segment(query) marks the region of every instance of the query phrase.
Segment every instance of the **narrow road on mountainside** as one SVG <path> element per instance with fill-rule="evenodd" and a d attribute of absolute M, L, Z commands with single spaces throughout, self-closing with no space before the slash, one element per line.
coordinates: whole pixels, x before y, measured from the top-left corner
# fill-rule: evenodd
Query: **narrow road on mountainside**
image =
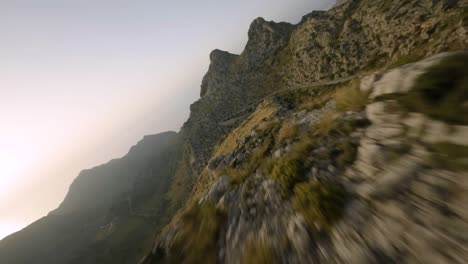
<path fill-rule="evenodd" d="M 288 91 L 292 91 L 307 88 L 311 88 L 321 86 L 337 84 L 345 82 L 353 79 L 357 77 L 359 78 L 363 75 L 353 75 L 353 76 L 342 78 L 336 80 L 325 82 L 317 82 L 304 84 L 290 88 L 282 89 L 268 95 L 247 106 L 226 118 L 218 123 L 219 125 L 226 126 L 230 125 L 234 121 L 242 115 L 250 111 L 253 111 L 255 107 L 263 101 L 279 94 Z"/>

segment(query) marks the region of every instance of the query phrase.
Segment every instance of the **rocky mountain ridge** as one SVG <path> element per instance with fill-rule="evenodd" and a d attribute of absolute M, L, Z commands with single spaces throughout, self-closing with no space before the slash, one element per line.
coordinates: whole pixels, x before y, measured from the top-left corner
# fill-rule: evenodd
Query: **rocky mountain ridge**
<path fill-rule="evenodd" d="M 215 90 L 222 95 L 204 94 L 192 112 L 188 123 L 201 112 L 205 118 L 211 109 L 218 116 L 196 121 L 207 126 L 195 133 L 188 126 L 184 126 L 197 142 L 209 135 L 211 143 L 203 142 L 201 151 L 195 144 L 191 152 L 193 164 L 197 164 L 195 186 L 187 207 L 176 216 L 157 241 L 152 254 L 143 263 L 176 262 L 195 263 L 212 255 L 211 263 L 251 263 L 242 257 L 252 253 L 253 263 L 264 263 L 279 259 L 279 263 L 334 263 L 395 261 L 400 257 L 410 261 L 412 256 L 379 250 L 361 245 L 354 254 L 340 255 L 347 248 L 325 248 L 326 243 L 339 245 L 345 240 L 352 244 L 352 237 L 339 237 L 340 241 L 325 240 L 318 243 L 306 220 L 293 206 L 294 198 L 284 199 L 281 189 L 282 169 L 298 175 L 302 165 L 276 168 L 279 175 L 275 177 L 275 169 L 263 173 L 256 162 L 271 163 L 271 157 L 280 157 L 294 146 L 272 149 L 271 142 L 263 145 L 265 139 L 281 133 L 283 116 L 296 112 L 295 106 L 304 102 L 269 96 L 277 91 L 353 76 L 364 76 L 380 69 L 389 69 L 449 50 L 466 49 L 466 1 L 392 1 L 348 1 L 328 11 L 315 11 L 305 16 L 298 25 L 277 27 L 273 24 L 257 18 L 252 24 L 246 49 L 240 56 L 229 55 L 228 67 L 219 66 L 221 59 L 212 64 L 214 69 L 224 69 L 220 75 L 208 71 L 201 91 Z M 329 179 L 345 173 L 350 164 L 361 162 L 352 153 L 360 155 L 367 129 L 357 127 L 347 136 L 325 140 L 321 148 L 333 150 L 337 140 L 345 145 L 337 145 L 336 154 L 342 152 L 344 161 L 324 161 L 317 167 L 309 168 L 318 179 Z M 318 108 L 309 113 L 300 112 L 286 118 L 294 120 L 292 127 L 305 125 L 298 120 L 306 120 L 308 126 L 321 119 L 320 115 L 336 109 L 331 100 L 324 105 L 317 101 Z M 368 120 L 367 113 L 353 111 L 334 120 L 361 122 Z M 208 219 L 217 219 L 208 230 L 191 230 L 185 226 L 201 224 Z M 299 201 L 302 193 L 321 186 L 298 185 L 303 189 L 296 192 Z M 210 232 L 214 237 L 208 238 L 203 249 L 199 236 L 209 236 Z M 299 91 L 297 96 L 307 98 L 317 94 Z M 234 108 L 248 111 L 235 111 L 243 114 L 235 118 L 231 115 Z M 406 163 L 394 166 L 407 169 L 415 165 Z M 220 105 L 205 103 L 215 96 Z M 265 98 L 264 102 L 251 108 L 250 102 L 262 101 L 258 99 Z M 465 255 L 464 250 L 455 253 L 460 261 Z M 260 132 L 262 126 L 267 126 L 271 134 Z M 253 58 L 250 64 L 249 53 L 262 54 Z M 220 127 L 220 119 L 232 127 Z M 411 72 L 413 77 L 422 72 L 418 69 Z M 283 183 L 290 189 L 297 184 Z M 214 51 L 215 55 L 227 55 L 220 51 Z M 356 196 L 357 190 L 348 191 Z M 361 231 L 348 228 L 353 233 Z M 388 148 L 404 148 L 397 145 Z M 369 241 L 377 243 L 372 236 Z M 302 199 L 311 199 L 306 194 Z M 283 37 L 275 36 L 279 31 Z M 346 185 L 339 179 L 340 185 Z M 395 80 L 395 85 L 402 80 Z"/>
<path fill-rule="evenodd" d="M 205 190 L 194 194 L 194 204 L 190 205 L 175 218 L 156 242 L 153 254 L 143 263 L 196 263 L 202 259 L 211 263 L 389 263 L 397 262 L 462 263 L 467 256 L 466 245 L 466 211 L 463 206 L 467 198 L 466 174 L 468 149 L 466 120 L 448 120 L 446 116 L 431 115 L 426 108 L 414 108 L 409 112 L 404 97 L 413 95 L 425 78 L 430 78 L 437 72 L 458 72 L 451 76 L 456 80 L 466 79 L 468 68 L 461 66 L 468 57 L 467 52 L 441 54 L 425 60 L 368 76 L 360 80 L 360 84 L 348 83 L 309 90 L 287 92 L 259 105 L 255 111 L 215 149 L 213 158 L 202 175 L 209 179 Z M 312 106 L 302 104 L 301 97 L 314 97 Z M 462 107 L 455 110 L 460 116 L 468 110 Z M 466 91 L 468 85 L 464 80 L 458 87 Z M 441 86 L 431 86 L 432 89 L 447 89 L 443 82 Z M 466 96 L 457 100 L 466 101 Z"/>
<path fill-rule="evenodd" d="M 221 127 L 217 125 L 220 120 L 273 92 L 289 87 L 294 87 L 310 83 L 338 79 L 392 64 L 397 65 L 449 50 L 463 49 L 466 45 L 466 27 L 461 9 L 454 9 L 451 5 L 458 5 L 452 1 L 399 1 L 391 3 L 383 0 L 371 1 L 348 1 L 328 11 L 314 11 L 304 17 L 298 25 L 283 23 L 267 22 L 262 17 L 253 21 L 249 30 L 249 39 L 245 49 L 241 55 L 233 55 L 216 49 L 210 56 L 212 63 L 202 82 L 201 99 L 192 105 L 190 117 L 182 129 L 191 148 L 191 159 L 196 166 L 194 174 L 199 174 L 205 166 L 215 144 L 233 128 L 240 124 L 240 119 L 229 127 Z M 467 1 L 457 1 L 459 6 L 465 6 Z"/>
<path fill-rule="evenodd" d="M 467 257 L 465 232 L 467 218 L 462 205 L 466 198 L 466 120 L 460 119 L 466 112 L 466 91 L 464 83 L 466 53 L 468 17 L 466 0 L 414 1 L 348 0 L 327 11 L 315 11 L 305 16 L 297 25 L 269 22 L 260 17 L 252 22 L 245 50 L 239 55 L 217 50 L 210 54 L 211 65 L 201 84 L 201 98 L 190 106 L 190 117 L 179 132 L 153 136 L 139 144 L 124 158 L 83 173 L 78 177 L 60 208 L 26 229 L 0 242 L 0 262 L 19 263 L 40 259 L 39 263 L 359 263 L 389 262 L 460 263 Z M 441 78 L 420 89 L 416 84 L 427 82 L 425 72 Z M 445 100 L 426 99 L 421 93 L 435 94 Z M 51 241 L 38 247 L 38 241 L 45 238 Z M 458 80 L 454 82 L 444 81 L 443 76 Z M 87 232 L 75 233 L 84 228 Z"/>

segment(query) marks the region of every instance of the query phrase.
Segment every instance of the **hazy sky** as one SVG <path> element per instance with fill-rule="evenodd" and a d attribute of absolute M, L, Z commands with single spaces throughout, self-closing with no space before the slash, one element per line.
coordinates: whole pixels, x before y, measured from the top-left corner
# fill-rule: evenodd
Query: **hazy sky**
<path fill-rule="evenodd" d="M 232 1 L 206 0 L 191 1 L 84 0 L 0 0 L 0 238 L 25 226 L 57 207 L 64 197 L 70 184 L 82 169 L 89 168 L 125 154 L 127 150 L 145 135 L 170 130 L 179 130 L 189 113 L 189 105 L 199 97 L 201 79 L 208 68 L 210 51 L 217 48 L 240 54 L 246 42 L 249 25 L 254 18 L 261 16 L 268 20 L 298 22 L 302 16 L 315 9 L 327 9 L 334 0 L 240 0 Z"/>

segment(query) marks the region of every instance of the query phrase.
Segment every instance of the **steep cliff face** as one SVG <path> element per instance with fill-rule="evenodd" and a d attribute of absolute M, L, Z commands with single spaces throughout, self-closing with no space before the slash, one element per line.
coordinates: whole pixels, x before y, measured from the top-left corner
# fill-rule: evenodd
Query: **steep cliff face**
<path fill-rule="evenodd" d="M 468 148 L 468 125 L 466 103 L 468 99 L 468 52 L 440 54 L 422 61 L 350 81 L 282 92 L 260 104 L 251 116 L 225 138 L 215 149 L 213 157 L 202 176 L 198 187 L 205 190 L 196 192 L 191 203 L 181 212 L 163 232 L 145 263 L 198 263 L 202 261 L 210 263 L 395 263 L 463 263 L 468 257 L 466 242 L 468 224 L 465 206 L 468 196 L 467 166 Z"/>
<path fill-rule="evenodd" d="M 354 263 L 395 263 L 399 262 L 462 263 L 467 257 L 467 216 L 463 205 L 468 201 L 467 162 L 467 53 L 462 51 L 468 47 L 467 28 L 467 0 L 421 0 L 417 1 L 349 0 L 340 2 L 329 11 L 315 11 L 305 16 L 297 25 L 269 22 L 259 18 L 252 22 L 248 33 L 249 41 L 240 56 L 216 49 L 210 55 L 211 65 L 202 82 L 199 100 L 190 106 L 190 116 L 179 133 L 168 133 L 147 137 L 133 148 L 126 157 L 80 173 L 60 207 L 32 225 L 0 242 L 0 262 L 13 263 Z"/>
<path fill-rule="evenodd" d="M 268 22 L 261 18 L 254 20 L 249 30 L 249 40 L 243 53 L 239 56 L 216 50 L 210 56 L 212 63 L 202 83 L 201 99 L 191 106 L 191 115 L 182 130 L 191 149 L 190 158 L 194 167 L 194 175 L 200 174 L 212 153 L 214 145 L 254 110 L 254 106 L 246 109 L 268 94 L 287 88 L 310 84 L 320 81 L 334 80 L 365 72 L 369 72 L 385 66 L 396 66 L 423 58 L 443 51 L 464 49 L 467 45 L 466 32 L 466 11 L 461 7 L 466 5 L 467 0 L 455 1 L 384 1 L 350 0 L 328 11 L 315 11 L 305 16 L 297 26 L 283 23 Z M 239 113 L 238 120 L 234 119 L 236 113 Z"/>
<path fill-rule="evenodd" d="M 152 253 L 144 259 L 144 263 L 303 263 L 351 263 L 399 262 L 462 263 L 467 256 L 465 238 L 449 230 L 467 229 L 461 207 L 467 191 L 463 178 L 466 174 L 466 121 L 453 122 L 447 116 L 467 115 L 465 107 L 452 112 L 423 102 L 419 109 L 411 104 L 426 101 L 414 95 L 427 93 L 449 99 L 452 105 L 466 105 L 466 54 L 444 54 L 413 64 L 408 64 L 444 51 L 462 50 L 467 47 L 467 1 L 345 1 L 329 11 L 315 11 L 305 16 L 298 25 L 277 24 L 258 19 L 252 23 L 246 50 L 238 56 L 216 51 L 212 54 L 213 63 L 202 84 L 202 97 L 195 105 L 183 131 L 191 136 L 187 142 L 191 147 L 192 164 L 196 164 L 195 185 L 189 201 L 158 238 Z M 452 56 L 456 56 L 454 69 L 461 69 L 458 77 L 439 75 L 440 80 L 428 81 L 419 76 L 436 71 L 432 66 L 448 67 Z M 455 85 L 448 80 L 453 77 L 460 83 L 455 94 L 448 95 L 440 91 Z M 426 91 L 418 90 L 418 82 L 430 84 Z M 446 157 L 462 158 L 450 165 Z M 192 133 L 192 122 L 197 123 L 197 133 Z M 435 246 L 439 250 L 421 257 Z M 447 182 L 460 182 L 457 188 Z M 439 246 L 449 241 L 451 246 Z M 461 99 L 453 101 L 457 93 Z"/>
<path fill-rule="evenodd" d="M 208 72 L 203 79 L 200 100 L 191 105 L 191 113 L 189 118 L 182 128 L 182 132 L 191 148 L 190 158 L 194 169 L 194 175 L 198 175 L 206 164 L 214 146 L 222 137 L 240 122 L 233 122 L 228 125 L 219 126 L 219 123 L 229 118 L 232 114 L 237 112 L 266 95 L 279 88 L 271 84 L 280 79 L 269 70 L 274 54 L 279 52 L 287 43 L 291 32 L 294 26 L 287 23 L 280 23 L 268 22 L 261 18 L 259 18 L 252 22 L 249 32 L 249 40 L 244 51 L 241 55 L 235 55 L 219 50 L 215 50 L 210 54 L 211 64 Z"/>
<path fill-rule="evenodd" d="M 127 155 L 95 168 L 83 171 L 74 181 L 65 199 L 59 207 L 48 215 L 20 231 L 2 240 L 0 244 L 0 263 L 18 264 L 33 263 L 136 263 L 150 247 L 158 229 L 166 223 L 166 213 L 168 206 L 165 202 L 165 196 L 177 167 L 181 151 L 180 136 L 174 132 L 167 132 L 157 135 L 147 136 L 131 149 Z"/>
<path fill-rule="evenodd" d="M 460 17 L 464 11 L 451 8 L 457 2 L 462 5 L 462 1 L 394 1 L 376 0 L 378 1 L 349 1 L 329 11 L 306 16 L 292 36 L 288 50 L 292 55 L 293 60 L 286 71 L 292 83 L 324 79 L 334 79 L 356 73 L 363 70 L 371 70 L 383 65 L 407 63 L 433 54 L 452 49 L 460 49 L 466 46 L 466 30 Z"/>

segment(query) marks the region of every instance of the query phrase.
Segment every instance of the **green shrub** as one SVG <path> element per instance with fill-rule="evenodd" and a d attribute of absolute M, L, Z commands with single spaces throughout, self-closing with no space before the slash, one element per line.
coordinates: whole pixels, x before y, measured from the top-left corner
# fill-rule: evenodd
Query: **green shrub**
<path fill-rule="evenodd" d="M 263 160 L 262 167 L 263 171 L 270 175 L 282 188 L 286 193 L 290 192 L 297 183 L 306 180 L 307 173 L 310 169 L 313 161 L 310 160 L 310 152 L 318 142 L 327 143 L 327 147 L 322 149 L 323 150 L 315 154 L 314 159 L 325 159 L 335 163 L 336 166 L 343 168 L 355 161 L 357 150 L 357 145 L 349 138 L 349 134 L 357 128 L 367 125 L 369 123 L 361 120 L 354 121 L 350 120 L 344 120 L 340 121 L 334 119 L 334 113 L 330 112 L 317 121 L 310 131 L 303 133 L 301 141 L 293 144 L 292 149 L 280 158 Z"/>
<path fill-rule="evenodd" d="M 217 241 L 221 225 L 224 220 L 224 216 L 212 203 L 205 203 L 199 206 L 195 203 L 184 211 L 180 218 L 180 228 L 179 233 L 175 240 L 174 244 L 170 251 L 169 259 L 169 263 L 184 263 L 193 264 L 204 263 L 213 264 L 217 263 Z"/>
<path fill-rule="evenodd" d="M 351 164 L 355 161 L 357 153 L 357 144 L 354 143 L 349 140 L 343 140 L 345 141 L 336 142 L 338 143 L 334 146 L 334 150 L 332 153 L 331 157 L 335 156 L 336 162 L 336 164 L 340 167 L 344 167 L 347 165 Z"/>
<path fill-rule="evenodd" d="M 313 181 L 315 182 L 297 184 L 294 189 L 293 205 L 304 217 L 309 226 L 314 227 L 317 225 L 324 229 L 329 230 L 336 221 L 340 219 L 343 213 L 346 202 L 348 198 L 348 194 L 343 186 L 336 183 L 325 183 L 327 182 Z"/>
<path fill-rule="evenodd" d="M 271 177 L 278 182 L 278 183 L 282 188 L 286 192 L 292 189 L 296 183 L 304 180 L 308 169 L 309 169 L 310 165 L 307 160 L 307 157 L 313 144 L 313 143 L 308 137 L 300 142 L 294 144 L 291 151 L 287 153 L 285 157 L 278 159 L 273 163 L 271 171 Z"/>
<path fill-rule="evenodd" d="M 244 248 L 241 264 L 275 264 L 280 263 L 275 256 L 275 253 L 271 247 L 263 241 L 257 241 L 253 242 L 248 242 Z"/>
<path fill-rule="evenodd" d="M 468 107 L 466 103 L 468 100 L 468 54 L 459 54 L 444 59 L 439 63 L 429 68 L 425 73 L 418 77 L 412 89 L 406 94 L 399 97 L 398 101 L 410 111 L 423 113 L 435 119 L 454 124 L 460 124 L 464 125 L 468 124 Z"/>
<path fill-rule="evenodd" d="M 261 146 L 256 148 L 252 154 L 248 158 L 248 162 L 236 168 L 227 167 L 217 172 L 217 176 L 227 175 L 233 178 L 233 184 L 241 184 L 252 174 L 259 168 L 262 162 L 266 159 L 268 151 L 270 148 L 270 143 L 267 142 Z"/>
<path fill-rule="evenodd" d="M 290 190 L 294 185 L 297 181 L 303 180 L 305 172 L 305 170 L 301 159 L 289 157 L 287 158 L 278 160 L 273 167 L 271 174 L 272 178 L 277 181 L 284 190 Z"/>

